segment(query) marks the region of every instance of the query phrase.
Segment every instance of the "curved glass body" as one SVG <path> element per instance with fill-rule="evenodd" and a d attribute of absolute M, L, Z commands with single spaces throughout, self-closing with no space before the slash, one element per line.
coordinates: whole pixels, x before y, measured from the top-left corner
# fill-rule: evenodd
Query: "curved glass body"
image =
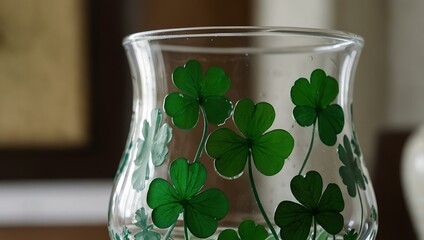
<path fill-rule="evenodd" d="M 377 230 L 377 207 L 373 189 L 356 136 L 352 113 L 352 96 L 354 72 L 363 43 L 362 37 L 344 32 L 290 28 L 228 27 L 215 28 L 211 27 L 143 32 L 126 37 L 123 42 L 130 64 L 134 94 L 132 123 L 126 148 L 117 173 L 110 202 L 109 227 L 111 239 L 244 239 L 247 235 L 257 239 L 375 239 Z"/>

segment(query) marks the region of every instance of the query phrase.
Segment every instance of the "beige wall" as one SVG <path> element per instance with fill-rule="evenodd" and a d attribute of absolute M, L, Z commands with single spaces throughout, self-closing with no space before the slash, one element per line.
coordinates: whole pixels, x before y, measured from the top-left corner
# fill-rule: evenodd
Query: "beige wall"
<path fill-rule="evenodd" d="M 423 11 L 424 9 L 424 1 L 420 0 L 408 0 L 404 1 L 392 0 L 387 0 L 390 6 L 388 10 L 388 66 L 387 70 L 389 83 L 388 93 L 391 97 L 387 99 L 388 108 L 386 116 L 388 126 L 396 128 L 412 128 L 424 122 L 424 19 Z"/>
<path fill-rule="evenodd" d="M 253 17 L 254 21 L 253 20 L 254 25 L 267 26 L 283 26 L 304 27 L 327 28 L 333 28 L 335 21 L 335 0 L 316 0 L 312 1 L 308 0 L 252 0 Z"/>

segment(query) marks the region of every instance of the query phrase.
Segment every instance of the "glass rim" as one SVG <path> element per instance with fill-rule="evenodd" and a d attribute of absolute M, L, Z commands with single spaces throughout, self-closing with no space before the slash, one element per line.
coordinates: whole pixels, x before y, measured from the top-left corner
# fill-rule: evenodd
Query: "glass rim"
<path fill-rule="evenodd" d="M 147 41 L 171 39 L 196 38 L 209 37 L 213 37 L 252 36 L 290 36 L 320 38 L 336 40 L 342 42 L 354 44 L 362 47 L 364 43 L 363 37 L 357 34 L 349 32 L 330 29 L 295 27 L 263 26 L 205 26 L 203 27 L 173 28 L 144 31 L 130 34 L 123 38 L 122 44 L 125 45 L 138 41 Z"/>

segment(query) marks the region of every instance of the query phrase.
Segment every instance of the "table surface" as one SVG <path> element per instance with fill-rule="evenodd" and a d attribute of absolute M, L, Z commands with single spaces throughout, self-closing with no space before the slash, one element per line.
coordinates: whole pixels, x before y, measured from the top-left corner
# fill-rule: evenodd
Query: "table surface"
<path fill-rule="evenodd" d="M 46 226 L 40 227 L 0 227 L 0 240 L 5 240 L 9 239 L 18 240 L 55 240 L 59 239 L 64 240 L 110 240 L 106 226 L 60 226 L 50 227 Z"/>

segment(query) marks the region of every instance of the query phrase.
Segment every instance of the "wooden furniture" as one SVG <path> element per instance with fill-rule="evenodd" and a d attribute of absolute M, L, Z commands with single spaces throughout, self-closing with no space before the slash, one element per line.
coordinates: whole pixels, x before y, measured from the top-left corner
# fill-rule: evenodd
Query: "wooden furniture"
<path fill-rule="evenodd" d="M 103 226 L 78 226 L 44 227 L 0 227 L 0 239 L 9 240 L 58 240 L 56 239 L 65 240 L 110 240 L 107 229 L 106 224 Z"/>
<path fill-rule="evenodd" d="M 377 154 L 377 159 L 375 179 L 373 179 L 379 214 L 379 227 L 377 236 L 377 240 L 396 240 L 400 239 L 411 240 L 417 239 L 407 210 L 402 190 L 400 179 L 400 164 L 403 147 L 410 133 L 409 131 L 385 131 L 380 134 L 378 144 Z"/>

